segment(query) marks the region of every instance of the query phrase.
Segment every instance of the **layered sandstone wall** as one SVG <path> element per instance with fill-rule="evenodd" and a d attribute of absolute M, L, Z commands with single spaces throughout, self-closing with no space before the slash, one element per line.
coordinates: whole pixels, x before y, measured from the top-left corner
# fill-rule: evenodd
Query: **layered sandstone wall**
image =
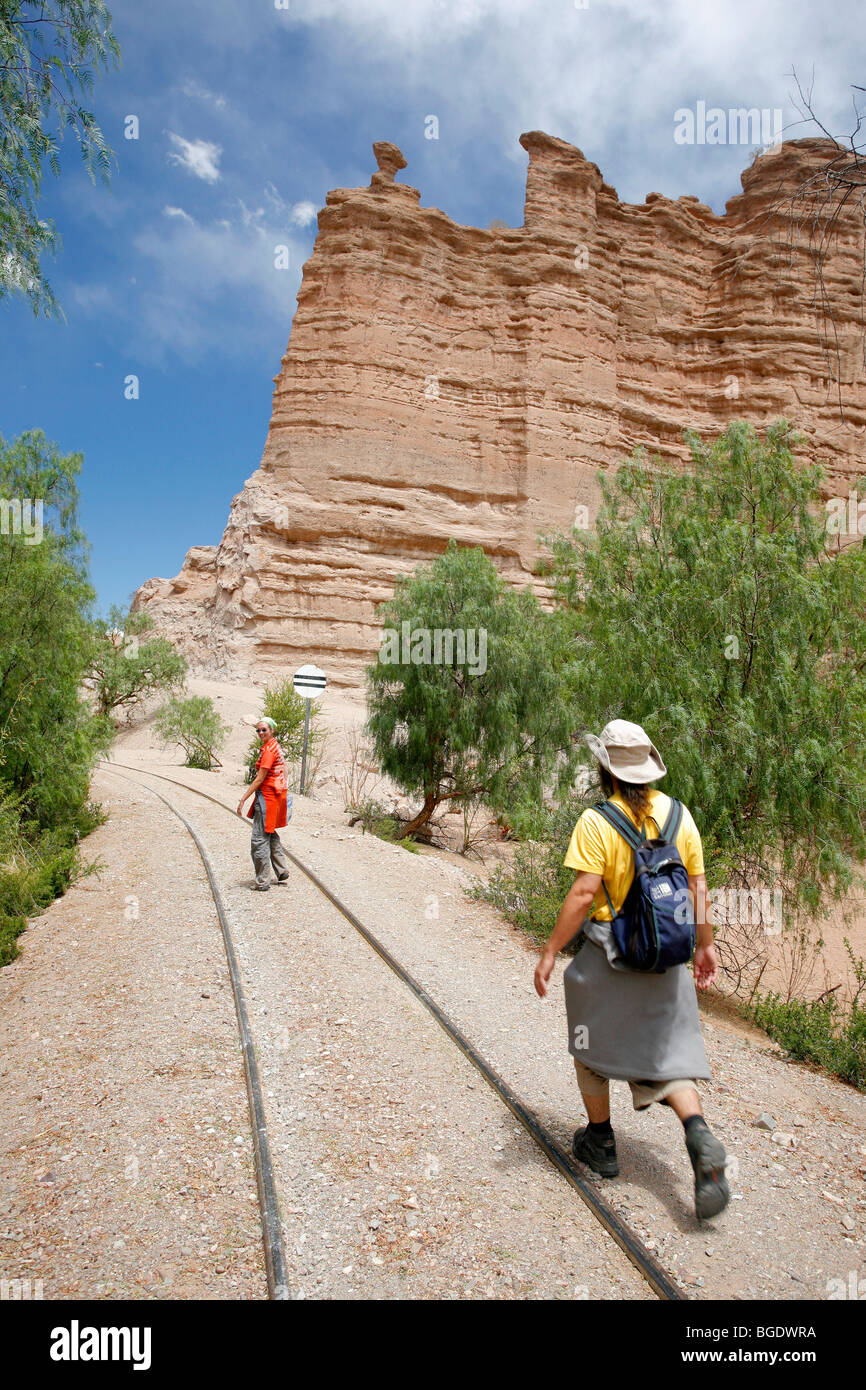
<path fill-rule="evenodd" d="M 825 141 L 788 142 L 753 162 L 721 218 L 694 198 L 649 194 L 644 205 L 625 204 L 578 149 L 539 131 L 520 137 L 529 155 L 524 226 L 487 230 L 457 225 L 438 209 L 420 207 L 418 191 L 394 179 L 406 163 L 396 146 L 380 142 L 371 186 L 329 192 L 274 392 L 272 418 L 260 466 L 234 500 L 220 547 L 195 547 L 175 580 L 148 580 L 135 597 L 200 665 L 269 675 L 315 660 L 339 683 L 354 684 L 379 643 L 378 604 L 390 595 L 395 578 L 443 551 L 449 537 L 483 547 L 513 582 L 531 583 L 539 532 L 571 525 L 580 506 L 591 519 L 598 502 L 597 470 L 613 467 L 638 444 L 669 458 L 685 458 L 684 427 L 715 434 L 736 417 L 764 424 L 782 414 L 795 422 L 831 471 L 831 490 L 844 490 L 866 464 L 866 393 L 860 324 L 863 223 L 854 209 L 841 221 L 824 268 L 845 414 L 813 306 L 815 270 L 804 236 L 787 254 L 788 218 L 773 206 L 827 158 Z"/>

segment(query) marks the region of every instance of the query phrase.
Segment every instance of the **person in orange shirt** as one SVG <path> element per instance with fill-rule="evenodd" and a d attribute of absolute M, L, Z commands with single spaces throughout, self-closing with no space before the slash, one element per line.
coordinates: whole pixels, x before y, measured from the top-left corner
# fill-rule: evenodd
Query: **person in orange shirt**
<path fill-rule="evenodd" d="M 238 802 L 237 813 L 242 816 L 245 802 L 252 797 L 252 804 L 247 815 L 252 821 L 251 854 L 256 872 L 255 887 L 257 891 L 268 891 L 270 886 L 270 870 L 272 866 L 278 882 L 283 883 L 289 878 L 290 862 L 279 838 L 278 829 L 286 826 L 291 813 L 292 798 L 288 793 L 286 769 L 283 753 L 275 736 L 275 722 L 268 716 L 257 721 L 256 732 L 261 742 L 261 748 L 256 764 L 256 777 Z"/>

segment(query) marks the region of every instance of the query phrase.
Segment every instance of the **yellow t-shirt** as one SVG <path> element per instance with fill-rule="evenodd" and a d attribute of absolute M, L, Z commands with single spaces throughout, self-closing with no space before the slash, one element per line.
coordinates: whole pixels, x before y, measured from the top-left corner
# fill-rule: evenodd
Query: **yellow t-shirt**
<path fill-rule="evenodd" d="M 566 867 L 579 871 L 601 874 L 612 902 L 615 914 L 621 910 L 634 876 L 634 852 L 618 832 L 595 810 L 589 809 L 582 813 L 574 829 L 564 863 Z M 689 810 L 684 805 L 682 819 L 675 843 L 687 872 L 693 877 L 705 873 L 700 835 Z M 670 809 L 671 799 L 657 789 L 648 789 L 652 812 L 645 823 L 647 839 L 659 834 Z M 589 915 L 603 921 L 610 921 L 610 912 L 602 885 L 593 901 Z M 637 827 L 637 821 L 626 803 L 617 795 L 610 799 Z"/>

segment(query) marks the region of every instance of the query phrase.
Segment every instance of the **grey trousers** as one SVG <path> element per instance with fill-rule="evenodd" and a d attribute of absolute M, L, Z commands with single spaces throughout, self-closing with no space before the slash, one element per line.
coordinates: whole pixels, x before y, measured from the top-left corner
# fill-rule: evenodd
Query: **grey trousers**
<path fill-rule="evenodd" d="M 255 869 L 257 886 L 261 888 L 270 887 L 270 871 L 272 865 L 277 878 L 284 878 L 290 873 L 291 865 L 276 831 L 269 833 L 265 832 L 266 808 L 265 798 L 261 792 L 257 792 L 255 798 L 254 816 L 252 822 L 251 854 Z"/>

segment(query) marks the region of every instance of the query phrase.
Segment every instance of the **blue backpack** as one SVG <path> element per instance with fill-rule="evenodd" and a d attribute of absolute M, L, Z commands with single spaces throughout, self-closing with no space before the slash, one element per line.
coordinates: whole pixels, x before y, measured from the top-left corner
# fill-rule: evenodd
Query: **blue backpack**
<path fill-rule="evenodd" d="M 688 889 L 688 875 L 675 844 L 682 820 L 683 805 L 674 799 L 659 838 L 647 839 L 643 827 L 639 833 L 621 810 L 608 801 L 596 804 L 593 809 L 618 831 L 634 852 L 635 872 L 633 881 L 619 915 L 615 916 L 606 886 L 602 883 L 610 910 L 613 936 L 618 951 L 627 967 L 637 971 L 662 973 L 669 967 L 685 963 L 691 959 L 695 946 L 695 927 L 693 906 Z"/>

